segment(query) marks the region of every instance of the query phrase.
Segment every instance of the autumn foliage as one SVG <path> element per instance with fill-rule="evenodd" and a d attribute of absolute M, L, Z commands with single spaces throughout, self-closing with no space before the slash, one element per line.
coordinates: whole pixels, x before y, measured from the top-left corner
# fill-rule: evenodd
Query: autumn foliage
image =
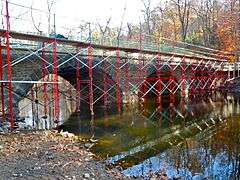
<path fill-rule="evenodd" d="M 197 45 L 201 45 L 226 51 L 236 52 L 239 48 L 240 12 L 240 0 L 221 0 L 223 1 L 215 0 L 171 0 L 162 2 L 156 7 L 151 7 L 151 0 L 141 0 L 150 5 L 142 11 L 144 13 L 148 13 L 148 17 L 143 25 L 147 34 L 157 35 L 162 37 L 167 38 L 178 41 L 182 41 L 192 43 Z M 149 17 L 149 11 L 151 11 L 150 18 Z"/>

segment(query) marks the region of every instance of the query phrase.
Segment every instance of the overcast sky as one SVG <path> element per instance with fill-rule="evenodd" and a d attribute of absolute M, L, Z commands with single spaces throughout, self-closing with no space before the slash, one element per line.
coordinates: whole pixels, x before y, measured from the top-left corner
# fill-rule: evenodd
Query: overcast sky
<path fill-rule="evenodd" d="M 125 5 L 126 7 L 126 12 L 125 21 L 134 22 L 138 21 L 141 14 L 141 10 L 143 7 L 141 0 L 55 0 L 56 2 L 53 8 L 57 16 L 65 16 L 73 18 L 76 18 L 88 21 L 92 21 L 99 20 L 104 21 L 111 15 L 114 23 L 119 24 L 122 18 Z M 8 0 L 12 2 L 25 5 L 30 7 L 33 2 L 33 7 L 39 8 L 45 10 L 46 10 L 46 0 Z M 156 5 L 156 4 L 162 0 L 152 0 L 152 6 Z"/>
<path fill-rule="evenodd" d="M 120 26 L 125 6 L 126 10 L 124 20 L 124 27 L 127 22 L 138 24 L 142 14 L 140 10 L 144 8 L 141 0 L 55 0 L 56 2 L 53 6 L 52 12 L 56 14 L 56 24 L 58 28 L 64 26 L 68 27 L 77 26 L 83 21 L 92 22 L 94 23 L 99 22 L 104 25 L 109 17 L 112 16 L 111 22 L 111 26 Z M 23 24 L 17 17 L 29 20 L 29 25 L 30 27 L 31 15 L 31 10 L 26 8 L 10 4 L 10 16 L 13 16 L 12 21 L 13 30 L 15 24 L 18 28 L 20 23 L 21 25 Z M 47 12 L 47 0 L 9 0 L 10 2 L 30 7 L 32 4 L 34 8 L 43 10 Z M 43 24 L 47 24 L 46 19 L 47 15 L 38 11 L 33 11 L 32 10 L 35 24 L 37 25 L 41 22 L 42 29 L 46 29 Z M 161 0 L 152 0 L 152 6 L 155 6 Z M 22 26 L 20 26 L 21 28 L 25 28 Z M 26 20 L 25 24 L 28 22 Z"/>
<path fill-rule="evenodd" d="M 138 21 L 139 18 L 141 14 L 140 10 L 143 8 L 141 0 L 57 0 L 56 7 L 56 12 L 58 13 L 62 13 L 69 16 L 76 17 L 83 19 L 85 19 L 89 21 L 98 19 L 101 20 L 106 20 L 111 14 L 113 22 L 117 24 L 120 24 L 124 10 L 125 5 L 126 7 L 126 13 L 125 20 L 127 21 L 134 22 Z M 161 0 L 152 0 L 153 4 L 153 5 L 160 1 Z"/>

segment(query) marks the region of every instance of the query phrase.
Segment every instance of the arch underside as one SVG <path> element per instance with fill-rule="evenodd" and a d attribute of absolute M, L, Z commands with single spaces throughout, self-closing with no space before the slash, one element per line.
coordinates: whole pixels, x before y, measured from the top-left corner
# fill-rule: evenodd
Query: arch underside
<path fill-rule="evenodd" d="M 12 68 L 12 80 L 15 81 L 43 81 L 42 72 L 42 67 L 41 60 L 37 60 L 33 63 L 31 59 L 22 62 Z M 86 82 L 89 81 L 89 69 L 82 65 L 79 71 L 80 73 L 81 93 L 80 110 L 82 119 L 88 119 L 90 114 L 89 103 L 89 83 Z M 103 92 L 102 93 L 103 87 L 103 76 L 105 75 L 107 83 L 108 89 L 115 84 L 113 77 L 106 72 L 104 72 L 100 67 L 95 67 L 92 72 L 93 81 L 94 99 L 97 99 L 102 96 Z M 13 105 L 14 113 L 17 117 L 19 113 L 19 102 L 23 99 L 28 96 L 29 92 L 33 87 L 34 83 L 12 83 L 13 88 Z M 77 71 L 75 63 L 77 61 L 67 63 L 63 66 L 58 69 L 58 76 L 69 82 L 76 90 L 77 82 L 77 77 L 76 75 Z M 103 108 L 111 113 L 116 112 L 116 99 L 110 97 L 108 100 L 112 107 L 103 107 L 103 98 L 100 98 L 94 105 L 94 111 L 97 114 L 101 114 Z M 8 91 L 5 87 L 4 93 L 5 97 L 6 111 L 8 107 Z M 112 97 L 116 97 L 116 91 L 114 88 L 108 92 Z M 53 70 L 48 67 L 46 75 L 52 74 Z M 52 84 L 47 85 L 52 87 Z"/>

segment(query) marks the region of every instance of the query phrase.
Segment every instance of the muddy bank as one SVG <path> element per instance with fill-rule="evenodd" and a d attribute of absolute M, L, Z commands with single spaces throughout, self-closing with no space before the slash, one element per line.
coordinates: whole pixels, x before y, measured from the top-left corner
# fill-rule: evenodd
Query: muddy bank
<path fill-rule="evenodd" d="M 19 132 L 0 134 L 0 180 L 19 179 L 61 179 L 98 179 L 126 179 L 116 169 L 108 170 L 103 162 L 94 160 L 94 155 L 74 137 L 65 137 L 54 131 L 23 131 Z"/>

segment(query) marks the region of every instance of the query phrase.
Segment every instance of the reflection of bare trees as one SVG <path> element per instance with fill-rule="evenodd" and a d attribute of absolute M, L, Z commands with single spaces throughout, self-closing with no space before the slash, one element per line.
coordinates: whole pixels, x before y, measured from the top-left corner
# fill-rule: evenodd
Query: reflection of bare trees
<path fill-rule="evenodd" d="M 175 168 L 180 175 L 188 177 L 190 172 L 191 176 L 195 174 L 202 174 L 204 177 L 204 173 L 207 173 L 209 177 L 207 178 L 223 177 L 229 179 L 239 179 L 240 169 L 240 140 L 239 136 L 240 132 L 240 122 L 238 118 L 230 118 L 227 122 L 217 127 L 216 131 L 212 131 L 209 139 L 201 139 L 201 137 L 198 137 L 197 141 L 193 139 L 188 139 L 182 144 L 167 151 L 167 159 L 168 165 L 175 167 Z"/>
<path fill-rule="evenodd" d="M 207 178 L 213 179 L 220 176 L 224 178 L 233 179 L 239 179 L 240 169 L 240 141 L 239 137 L 240 129 L 240 121 L 236 118 L 227 118 L 229 119 L 213 127 L 207 129 L 193 138 L 188 138 L 182 141 L 180 144 L 165 151 L 163 159 L 161 153 L 156 159 L 156 161 L 148 159 L 141 164 L 141 174 L 143 175 L 150 171 L 152 174 L 154 163 L 161 164 L 166 162 L 166 169 L 169 167 L 172 173 L 191 179 L 194 176 L 199 176 L 203 178 L 207 176 Z M 214 97 L 200 98 L 196 97 L 198 103 L 201 98 L 204 100 L 200 104 L 206 104 L 197 107 L 194 111 L 201 110 L 206 106 L 202 113 L 206 118 L 223 116 L 230 117 L 236 109 L 235 106 L 239 106 L 239 98 L 236 96 L 224 96 L 220 94 L 214 94 Z M 185 117 L 193 116 L 187 113 Z M 206 116 L 206 110 L 208 106 L 208 111 Z M 214 113 L 210 112 L 214 110 Z"/>
<path fill-rule="evenodd" d="M 214 179 L 215 176 L 230 177 L 237 179 L 238 177 L 240 165 L 240 145 L 240 141 L 238 135 L 240 132 L 240 123 L 236 119 L 229 119 L 221 122 L 221 117 L 230 117 L 236 109 L 232 106 L 239 106 L 239 98 L 234 96 L 219 94 L 211 94 L 214 96 L 195 96 L 187 102 L 178 103 L 182 108 L 172 106 L 168 107 L 157 106 L 157 112 L 153 105 L 143 104 L 139 107 L 134 107 L 140 109 L 141 116 L 134 111 L 133 120 L 131 118 L 132 125 L 122 129 L 115 137 L 121 139 L 121 146 L 115 151 L 121 151 L 120 148 L 128 148 L 122 157 L 113 158 L 114 162 L 122 164 L 124 168 L 128 168 L 125 172 L 130 173 L 132 168 L 132 173 L 144 176 L 148 176 L 148 174 L 157 173 L 162 171 L 166 167 L 166 172 L 170 171 L 177 176 L 183 176 L 190 180 L 195 175 L 203 178 L 206 174 L 210 179 Z M 117 148 L 117 142 L 113 142 L 116 144 L 108 144 Z M 133 143 L 124 143 L 127 137 L 128 142 Z M 181 116 L 186 119 L 178 119 Z M 152 126 L 148 125 L 150 121 Z M 185 121 L 182 125 L 182 120 Z M 165 151 L 159 154 L 157 153 Z M 199 113 L 195 112 L 202 111 Z M 160 126 L 155 126 L 157 124 Z"/>
<path fill-rule="evenodd" d="M 213 138 L 212 143 L 213 147 L 217 147 L 217 149 L 215 149 L 215 153 L 216 155 L 220 153 L 221 152 L 225 152 L 226 160 L 226 162 L 225 163 L 232 167 L 232 172 L 229 176 L 234 179 L 238 179 L 240 171 L 240 146 L 239 147 L 240 141 L 239 137 L 240 129 L 240 123 L 238 118 L 233 118 L 229 119 L 226 127 L 220 127 L 224 129 L 219 129 L 219 130 Z"/>

